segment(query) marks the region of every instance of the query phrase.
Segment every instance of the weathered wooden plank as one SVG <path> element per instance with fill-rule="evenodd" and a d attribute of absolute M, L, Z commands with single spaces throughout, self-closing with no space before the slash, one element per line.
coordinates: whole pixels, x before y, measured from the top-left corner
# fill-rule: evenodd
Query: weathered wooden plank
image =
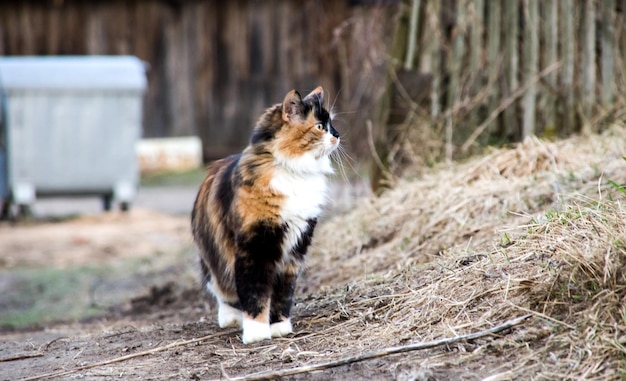
<path fill-rule="evenodd" d="M 469 60 L 469 73 L 463 73 L 469 80 L 469 96 L 474 97 L 479 93 L 482 88 L 483 72 L 483 58 L 484 52 L 483 35 L 485 27 L 484 12 L 484 0 L 473 0 L 468 4 L 467 21 L 469 28 L 469 42 L 468 46 Z M 471 102 L 467 123 L 467 127 L 462 130 L 466 131 L 474 128 L 478 123 L 479 112 L 483 102 Z"/>
<path fill-rule="evenodd" d="M 581 92 L 583 119 L 583 132 L 587 133 L 591 131 L 591 127 L 590 123 L 592 116 L 593 107 L 595 100 L 595 85 L 596 81 L 595 52 L 596 43 L 595 36 L 596 29 L 595 24 L 595 7 L 594 0 L 584 0 L 584 8 L 582 16 L 582 31 L 581 72 Z"/>
<path fill-rule="evenodd" d="M 432 73 L 431 102 L 430 114 L 432 119 L 435 120 L 439 117 L 441 110 L 440 102 L 441 98 L 442 71 L 441 64 L 441 39 L 440 16 L 441 13 L 439 1 L 429 1 L 427 5 L 426 17 L 429 30 L 431 31 L 431 36 L 427 40 L 427 51 L 430 56 L 432 64 Z"/>
<path fill-rule="evenodd" d="M 455 20 L 455 27 L 452 39 L 452 50 L 448 57 L 448 62 L 449 82 L 447 90 L 446 104 L 448 117 L 447 115 L 445 134 L 445 156 L 447 160 L 451 160 L 453 155 L 453 139 L 455 122 L 453 112 L 459 99 L 460 93 L 460 83 L 463 58 L 466 49 L 464 38 L 467 31 L 467 0 L 459 0 L 456 5 Z"/>
<path fill-rule="evenodd" d="M 614 61 L 615 63 L 616 36 L 615 32 L 616 12 L 616 7 L 615 0 L 604 0 L 600 2 L 600 10 L 603 22 L 600 23 L 601 51 L 601 91 L 600 96 L 603 107 L 611 107 L 615 97 L 616 87 Z"/>
<path fill-rule="evenodd" d="M 620 35 L 621 41 L 620 45 L 621 49 L 621 60 L 622 66 L 621 70 L 622 70 L 621 76 L 622 80 L 622 85 L 621 90 L 625 93 L 621 94 L 622 97 L 626 96 L 626 5 L 626 0 L 622 0 L 621 25 L 620 23 L 621 31 Z"/>
<path fill-rule="evenodd" d="M 558 2 L 559 6 L 560 33 L 561 47 L 559 54 L 562 65 L 560 79 L 562 110 L 562 122 L 560 123 L 559 132 L 562 135 L 567 135 L 577 130 L 575 123 L 576 110 L 574 100 L 575 95 L 574 82 L 575 54 L 575 45 L 574 24 L 576 15 L 574 5 L 574 0 L 562 0 Z"/>
<path fill-rule="evenodd" d="M 449 52 L 447 63 L 448 61 L 449 83 L 447 93 L 446 107 L 450 109 L 454 108 L 455 104 L 458 100 L 461 71 L 465 49 L 465 44 L 464 37 L 467 30 L 467 20 L 466 16 L 467 0 L 459 0 L 456 5 L 454 28 L 452 39 L 452 48 Z"/>
<path fill-rule="evenodd" d="M 543 41 L 544 39 L 542 58 L 542 67 L 546 67 L 558 61 L 557 52 L 557 47 L 559 38 L 558 33 L 558 2 L 554 1 L 542 1 L 541 5 L 543 17 L 542 28 Z M 545 119 L 543 130 L 543 134 L 547 136 L 552 136 L 556 134 L 556 102 L 557 80 L 557 72 L 548 74 L 545 78 L 545 82 L 548 88 L 543 93 L 544 101 L 542 106 Z"/>
<path fill-rule="evenodd" d="M 539 41 L 538 35 L 539 25 L 538 0 L 524 0 L 524 17 L 525 21 L 524 36 L 524 46 L 523 83 L 532 83 L 523 98 L 522 139 L 535 134 L 536 107 L 537 87 L 533 79 L 538 74 L 538 63 Z"/>
<path fill-rule="evenodd" d="M 405 60 L 404 65 L 404 70 L 412 70 L 414 67 L 415 54 L 416 50 L 416 45 L 417 37 L 419 29 L 419 13 L 421 2 L 420 0 L 411 0 L 411 8 L 409 24 L 409 28 Z"/>
<path fill-rule="evenodd" d="M 505 85 L 503 91 L 503 98 L 505 99 L 511 96 L 517 89 L 519 85 L 518 77 L 519 73 L 519 54 L 518 50 L 519 38 L 519 1 L 515 0 L 505 0 L 504 5 L 504 20 L 506 20 L 506 27 L 504 30 L 504 57 Z M 504 123 L 503 138 L 508 139 L 516 140 L 519 135 L 517 112 L 517 102 L 515 102 L 503 112 Z"/>
<path fill-rule="evenodd" d="M 371 120 L 368 121 L 367 139 L 371 142 L 370 147 L 374 160 L 370 161 L 370 184 L 373 191 L 378 193 L 388 185 L 390 170 L 389 160 L 391 145 L 394 144 L 389 124 L 389 120 L 393 96 L 393 83 L 389 75 L 387 76 L 384 91 L 379 99 L 374 112 L 374 123 L 377 125 L 373 129 Z M 409 29 L 409 18 L 407 14 L 410 8 L 409 0 L 403 0 L 397 16 L 398 21 L 394 29 L 392 44 L 390 55 L 389 70 L 394 72 L 402 67 L 403 58 L 406 56 L 406 50 L 407 46 L 406 42 Z"/>
<path fill-rule="evenodd" d="M 621 20 L 620 27 L 621 33 L 619 34 L 621 39 L 621 45 L 620 43 L 621 51 L 621 60 L 622 66 L 621 70 L 622 70 L 621 76 L 622 80 L 622 86 L 621 88 L 622 92 L 626 92 L 626 0 L 622 0 L 621 5 L 622 5 Z M 626 96 L 626 93 L 621 94 L 622 97 Z"/>
<path fill-rule="evenodd" d="M 485 21 L 484 18 L 484 0 L 473 0 L 469 5 L 468 18 L 470 29 L 469 59 L 470 75 L 474 76 L 479 70 L 481 66 L 481 58 L 483 54 L 483 37 Z"/>
<path fill-rule="evenodd" d="M 496 109 L 501 101 L 500 97 L 501 91 L 499 81 L 495 80 L 502 76 L 502 67 L 501 63 L 502 59 L 501 45 L 502 25 L 501 19 L 502 17 L 502 5 L 501 1 L 488 1 L 488 8 L 487 47 L 487 64 L 489 76 L 488 81 L 491 87 L 488 107 L 489 111 Z M 498 124 L 497 119 L 487 130 L 491 133 L 497 130 Z"/>

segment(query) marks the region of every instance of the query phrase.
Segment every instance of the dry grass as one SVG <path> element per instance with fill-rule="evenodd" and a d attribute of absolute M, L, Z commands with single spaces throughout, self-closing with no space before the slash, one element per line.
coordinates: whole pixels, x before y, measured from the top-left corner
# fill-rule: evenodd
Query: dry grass
<path fill-rule="evenodd" d="M 615 191 L 606 180 L 626 183 L 626 164 L 621 158 L 626 152 L 625 129 L 616 126 L 602 135 L 589 138 L 578 137 L 556 143 L 545 142 L 532 138 L 512 149 L 502 149 L 463 164 L 438 168 L 415 180 L 401 180 L 399 184 L 379 198 L 365 200 L 350 213 L 335 217 L 317 230 L 313 258 L 309 262 L 314 269 L 311 281 L 314 286 L 362 278 L 378 272 L 404 268 L 412 264 L 430 262 L 451 249 L 491 246 L 495 235 L 502 235 L 506 227 L 516 227 L 553 209 L 559 210 L 568 205 L 571 198 L 582 194 L 594 198 L 607 197 Z"/>
<path fill-rule="evenodd" d="M 608 178 L 620 184 L 626 183 L 626 163 L 621 159 L 626 151 L 626 129 L 616 126 L 600 136 L 579 137 L 554 144 L 532 139 L 512 149 L 495 151 L 484 157 L 429 173 L 414 181 L 405 181 L 379 198 L 367 201 L 347 215 L 337 217 L 320 227 L 316 234 L 315 251 L 309 263 L 308 288 L 322 287 L 321 295 L 310 296 L 301 303 L 301 313 L 334 305 L 336 313 L 306 322 L 310 325 L 330 323 L 331 334 L 316 334 L 316 348 L 334 348 L 338 339 L 346 343 L 341 353 L 349 354 L 376 348 L 457 335 L 489 327 L 528 312 L 536 316 L 532 323 L 497 341 L 477 341 L 451 349 L 456 355 L 432 355 L 419 359 L 399 360 L 397 365 L 413 375 L 447 367 L 472 372 L 476 376 L 500 375 L 504 379 L 620 379 L 626 376 L 626 197 L 608 183 Z"/>

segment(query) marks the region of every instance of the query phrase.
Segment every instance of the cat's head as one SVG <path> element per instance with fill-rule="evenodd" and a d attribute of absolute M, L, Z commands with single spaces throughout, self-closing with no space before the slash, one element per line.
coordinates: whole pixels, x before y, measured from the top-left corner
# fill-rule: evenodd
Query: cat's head
<path fill-rule="evenodd" d="M 285 97 L 282 104 L 282 115 L 283 125 L 277 137 L 280 141 L 279 145 L 284 154 L 291 156 L 298 156 L 306 154 L 311 154 L 316 158 L 328 156 L 339 146 L 340 136 L 333 126 L 330 113 L 323 107 L 324 95 L 322 87 L 318 87 L 302 99 L 297 90 L 291 90 Z"/>
<path fill-rule="evenodd" d="M 282 103 L 273 107 L 274 121 L 274 128 L 264 128 L 259 125 L 256 131 L 257 138 L 262 138 L 258 134 L 268 133 L 265 137 L 270 144 L 273 155 L 283 161 L 305 161 L 326 159 L 339 146 L 340 136 L 333 126 L 331 114 L 323 106 L 324 96 L 322 87 L 318 87 L 303 98 L 297 91 L 293 90 L 287 93 Z"/>
<path fill-rule="evenodd" d="M 289 167 L 295 171 L 306 172 L 316 171 L 332 172 L 329 157 L 339 146 L 340 142 L 339 132 L 333 127 L 331 114 L 323 106 L 324 96 L 322 87 L 318 87 L 303 98 L 297 91 L 293 90 L 287 93 L 282 103 L 276 105 L 268 109 L 258 122 L 252 134 L 250 142 L 250 149 L 255 152 L 270 152 L 277 163 Z"/>

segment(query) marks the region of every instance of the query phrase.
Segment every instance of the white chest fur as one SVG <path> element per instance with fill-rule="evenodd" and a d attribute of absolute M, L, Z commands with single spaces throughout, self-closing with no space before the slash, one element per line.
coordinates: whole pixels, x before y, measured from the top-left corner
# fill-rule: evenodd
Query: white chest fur
<path fill-rule="evenodd" d="M 283 253 L 287 254 L 296 246 L 300 238 L 309 226 L 308 220 L 318 218 L 322 211 L 322 208 L 326 200 L 328 187 L 325 172 L 321 171 L 317 172 L 311 172 L 299 173 L 289 169 L 280 168 L 276 171 L 269 185 L 276 191 L 285 196 L 285 201 L 281 209 L 281 219 L 287 225 L 287 229 L 285 239 L 283 246 Z"/>

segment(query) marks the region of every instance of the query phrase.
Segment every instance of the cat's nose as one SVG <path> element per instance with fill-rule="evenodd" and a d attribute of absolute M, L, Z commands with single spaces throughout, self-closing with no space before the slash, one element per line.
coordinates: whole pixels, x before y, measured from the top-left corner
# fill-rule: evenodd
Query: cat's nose
<path fill-rule="evenodd" d="M 337 130 L 336 131 L 332 125 L 330 125 L 329 128 L 329 132 L 331 133 L 333 137 L 338 138 L 340 137 L 340 135 Z"/>

